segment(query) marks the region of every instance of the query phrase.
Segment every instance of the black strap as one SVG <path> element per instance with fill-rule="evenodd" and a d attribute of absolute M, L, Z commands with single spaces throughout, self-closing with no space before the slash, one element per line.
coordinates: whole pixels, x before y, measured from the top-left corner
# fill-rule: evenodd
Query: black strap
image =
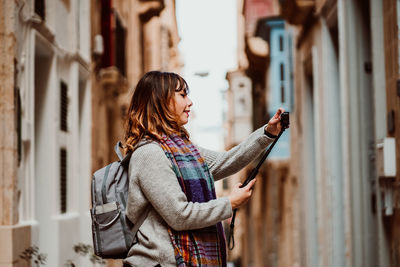
<path fill-rule="evenodd" d="M 270 133 L 268 131 L 267 132 L 265 128 L 264 130 L 264 134 L 268 136 L 269 138 L 273 139 L 277 138 L 277 135 L 274 135 Z"/>
<path fill-rule="evenodd" d="M 229 250 L 231 250 L 233 249 L 235 245 L 234 236 L 234 226 L 235 220 L 237 209 L 234 209 L 233 214 L 231 221 L 229 233 L 228 240 L 228 246 Z"/>
<path fill-rule="evenodd" d="M 280 137 L 285 130 L 284 126 L 279 133 L 279 134 L 274 141 L 269 147 L 260 160 L 256 167 L 255 167 L 247 178 L 240 187 L 242 188 L 246 186 L 249 182 L 255 178 L 259 170 L 259 169 L 267 157 L 270 153 L 272 149 L 273 148 Z M 237 209 L 234 209 L 231 221 L 229 234 L 228 239 L 228 247 L 231 251 L 233 249 L 235 245 L 234 238 L 234 226 Z"/>

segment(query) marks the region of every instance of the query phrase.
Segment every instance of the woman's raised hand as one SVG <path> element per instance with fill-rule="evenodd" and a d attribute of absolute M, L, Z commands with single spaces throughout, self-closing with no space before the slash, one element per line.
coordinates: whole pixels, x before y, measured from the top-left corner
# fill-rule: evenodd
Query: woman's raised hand
<path fill-rule="evenodd" d="M 254 179 L 248 183 L 245 187 L 241 188 L 239 187 L 243 184 L 240 183 L 236 184 L 231 192 L 228 197 L 231 203 L 232 209 L 234 209 L 238 208 L 246 203 L 250 198 L 252 194 L 252 188 L 256 181 L 256 179 Z"/>
<path fill-rule="evenodd" d="M 282 108 L 279 108 L 275 114 L 269 121 L 265 129 L 265 131 L 273 135 L 278 135 L 280 132 L 282 128 L 280 121 L 280 115 L 286 111 Z"/>

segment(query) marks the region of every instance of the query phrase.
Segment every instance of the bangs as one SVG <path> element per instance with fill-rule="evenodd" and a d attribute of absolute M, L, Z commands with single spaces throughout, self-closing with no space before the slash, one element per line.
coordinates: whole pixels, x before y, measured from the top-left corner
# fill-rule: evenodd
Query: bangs
<path fill-rule="evenodd" d="M 186 95 L 190 94 L 189 93 L 189 88 L 185 80 L 181 77 L 175 74 L 176 76 L 174 80 L 176 81 L 175 88 L 175 92 L 179 92 L 183 90 Z"/>

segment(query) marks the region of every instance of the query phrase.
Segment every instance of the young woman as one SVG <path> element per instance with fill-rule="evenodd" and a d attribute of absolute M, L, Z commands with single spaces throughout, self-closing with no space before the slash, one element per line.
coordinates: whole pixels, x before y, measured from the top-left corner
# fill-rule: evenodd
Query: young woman
<path fill-rule="evenodd" d="M 242 143 L 226 152 L 216 152 L 195 146 L 191 141 L 184 126 L 188 121 L 192 102 L 188 97 L 188 86 L 184 79 L 175 73 L 153 71 L 145 74 L 138 83 L 131 100 L 126 123 L 125 141 L 127 152 L 132 152 L 129 168 L 130 183 L 127 207 L 127 216 L 133 223 L 147 216 L 137 233 L 138 243 L 133 246 L 124 262 L 124 266 L 226 266 L 226 247 L 224 234 L 221 221 L 232 217 L 232 210 L 246 203 L 250 197 L 255 179 L 242 189 L 236 184 L 228 197 L 216 198 L 214 182 L 238 171 L 260 155 L 282 128 L 278 116 L 284 111 L 280 108 L 267 125 L 255 131 Z"/>

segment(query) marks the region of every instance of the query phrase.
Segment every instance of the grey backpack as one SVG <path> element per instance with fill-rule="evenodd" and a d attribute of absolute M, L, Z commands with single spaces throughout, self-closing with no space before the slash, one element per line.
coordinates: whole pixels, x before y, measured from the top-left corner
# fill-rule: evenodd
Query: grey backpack
<path fill-rule="evenodd" d="M 126 207 L 129 184 L 129 179 L 128 170 L 131 153 L 123 157 L 120 150 L 121 142 L 118 142 L 115 147 L 115 151 L 119 158 L 119 161 L 114 162 L 96 171 L 93 176 L 91 188 L 92 202 L 91 214 L 92 224 L 93 245 L 95 254 L 103 258 L 121 259 L 126 258 L 130 248 L 136 243 L 136 234 L 140 226 L 143 222 L 147 214 L 146 214 L 134 225 L 126 216 Z"/>

